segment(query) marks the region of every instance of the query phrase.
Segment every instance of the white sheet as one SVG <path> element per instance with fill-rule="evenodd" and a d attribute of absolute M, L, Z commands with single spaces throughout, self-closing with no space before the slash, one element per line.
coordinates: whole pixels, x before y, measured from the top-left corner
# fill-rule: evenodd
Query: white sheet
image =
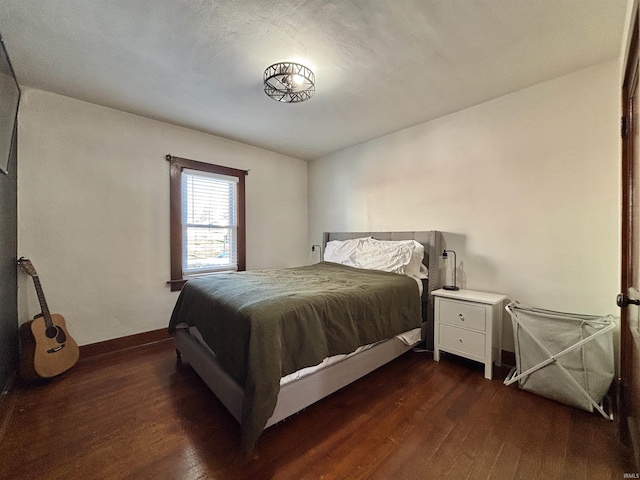
<path fill-rule="evenodd" d="M 281 378 L 280 383 L 281 386 L 300 379 L 305 376 L 327 367 L 359 353 L 363 351 L 371 348 L 381 342 L 366 345 L 361 347 L 349 354 L 337 355 L 325 358 L 321 363 L 315 366 L 304 368 Z M 407 345 L 414 345 L 421 341 L 421 328 L 416 328 L 395 336 L 395 338 Z M 191 335 L 198 340 L 199 343 L 204 346 L 206 350 L 214 356 L 216 355 L 204 341 L 196 326 L 189 326 L 185 323 L 180 323 L 175 328 L 188 328 Z"/>

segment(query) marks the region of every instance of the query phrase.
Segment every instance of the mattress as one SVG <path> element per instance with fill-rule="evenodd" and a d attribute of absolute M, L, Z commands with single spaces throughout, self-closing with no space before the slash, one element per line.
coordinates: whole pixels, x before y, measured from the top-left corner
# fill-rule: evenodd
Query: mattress
<path fill-rule="evenodd" d="M 317 372 L 332 365 L 365 351 L 384 341 L 369 344 L 359 347 L 354 351 L 348 354 L 340 354 L 324 358 L 322 362 L 313 366 L 304 368 L 284 376 L 280 380 L 281 387 L 289 383 L 299 380 L 304 377 Z M 412 346 L 418 344 L 421 339 L 421 328 L 416 328 L 394 336 L 407 346 Z M 190 326 L 185 323 L 181 323 L 175 328 L 184 329 L 188 329 L 190 335 L 196 339 L 211 355 L 215 357 L 215 353 L 204 340 L 201 334 L 196 326 Z"/>

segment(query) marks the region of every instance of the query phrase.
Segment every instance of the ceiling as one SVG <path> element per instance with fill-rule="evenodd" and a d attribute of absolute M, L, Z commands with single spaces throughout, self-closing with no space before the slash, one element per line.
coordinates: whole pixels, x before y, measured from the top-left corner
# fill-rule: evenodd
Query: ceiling
<path fill-rule="evenodd" d="M 246 143 L 302 159 L 310 160 L 486 101 L 546 80 L 620 56 L 628 0 L 135 0 L 0 0 L 0 29 L 20 85 L 53 92 Z M 261 77 L 266 67 L 278 61 L 297 61 L 311 68 L 316 76 L 316 94 L 311 100 L 295 104 L 278 103 L 264 94 Z"/>

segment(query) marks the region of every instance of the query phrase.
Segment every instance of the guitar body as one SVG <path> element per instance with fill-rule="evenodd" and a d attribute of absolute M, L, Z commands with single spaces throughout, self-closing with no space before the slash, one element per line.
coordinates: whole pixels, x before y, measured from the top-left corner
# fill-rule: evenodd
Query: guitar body
<path fill-rule="evenodd" d="M 50 378 L 60 374 L 71 368 L 79 359 L 79 347 L 68 333 L 65 320 L 60 314 L 50 314 L 42 289 L 38 275 L 30 261 L 23 257 L 18 260 L 18 264 L 24 272 L 32 276 L 42 311 L 32 320 L 21 325 L 20 330 L 21 353 L 20 372 L 22 378 L 29 382 Z"/>
<path fill-rule="evenodd" d="M 43 315 L 37 316 L 34 320 L 27 322 L 21 326 L 20 331 L 22 346 L 22 354 L 21 375 L 25 380 L 34 381 L 53 377 L 62 373 L 71 368 L 77 361 L 79 357 L 79 349 L 76 343 L 68 333 L 64 318 L 58 314 L 51 314 L 52 326 L 48 326 Z"/>

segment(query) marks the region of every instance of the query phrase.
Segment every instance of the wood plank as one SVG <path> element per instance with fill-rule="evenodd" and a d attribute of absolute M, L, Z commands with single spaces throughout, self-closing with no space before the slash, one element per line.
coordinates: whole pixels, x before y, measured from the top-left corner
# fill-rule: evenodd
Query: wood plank
<path fill-rule="evenodd" d="M 188 365 L 177 365 L 172 342 L 162 342 L 80 360 L 68 373 L 37 387 L 15 386 L 4 405 L 15 405 L 3 427 L 5 433 L 0 442 L 0 478 L 221 478 L 230 479 L 263 478 L 385 479 L 394 478 L 557 478 L 623 478 L 623 473 L 634 473 L 628 450 L 618 443 L 614 423 L 596 415 L 556 403 L 501 383 L 502 371 L 491 381 L 483 379 L 482 366 L 448 357 L 436 363 L 429 354 L 411 352 L 264 432 L 251 455 L 241 454 L 239 425 Z"/>
<path fill-rule="evenodd" d="M 171 339 L 166 328 L 156 330 L 127 336 L 80 346 L 80 358 L 87 358 L 108 353 L 117 352 L 129 348 L 138 347 L 144 345 L 161 341 L 167 341 Z"/>

